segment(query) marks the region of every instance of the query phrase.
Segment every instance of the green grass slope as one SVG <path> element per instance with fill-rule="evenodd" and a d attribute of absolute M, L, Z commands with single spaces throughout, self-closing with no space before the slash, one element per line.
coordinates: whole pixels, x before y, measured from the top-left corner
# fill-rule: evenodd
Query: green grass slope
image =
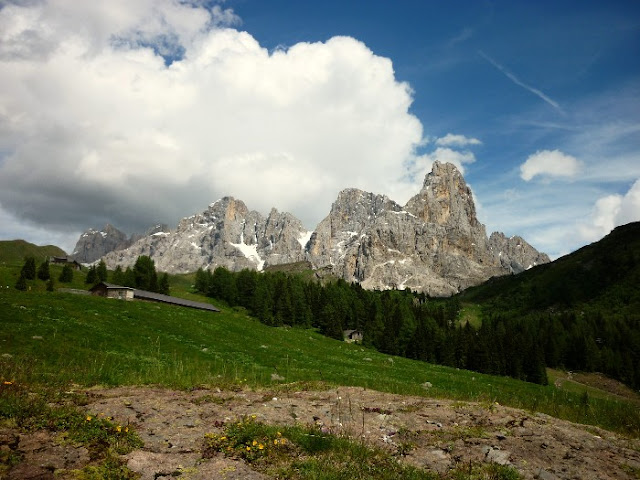
<path fill-rule="evenodd" d="M 0 295 L 0 380 L 21 384 L 63 388 L 71 383 L 83 385 L 123 385 L 154 384 L 177 388 L 189 388 L 200 385 L 225 387 L 242 385 L 251 388 L 293 388 L 318 387 L 319 382 L 340 385 L 350 385 L 403 394 L 422 395 L 504 404 L 543 412 L 559 417 L 636 435 L 640 433 L 640 416 L 635 405 L 624 401 L 562 391 L 550 386 L 540 386 L 503 377 L 496 377 L 384 355 L 358 346 L 329 339 L 309 330 L 266 327 L 239 310 L 228 310 L 219 314 L 165 305 L 34 290 L 21 292 L 11 289 L 1 289 Z"/>
<path fill-rule="evenodd" d="M 52 256 L 66 256 L 66 253 L 58 247 L 52 245 L 40 246 L 21 240 L 4 240 L 0 242 L 0 264 L 9 265 L 22 264 L 25 257 L 30 256 L 34 257 L 38 263 L 46 258 Z"/>

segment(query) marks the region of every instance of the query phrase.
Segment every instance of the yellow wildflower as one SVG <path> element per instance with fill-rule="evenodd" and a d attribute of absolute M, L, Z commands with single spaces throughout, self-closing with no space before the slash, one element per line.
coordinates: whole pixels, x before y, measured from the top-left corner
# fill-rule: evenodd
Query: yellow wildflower
<path fill-rule="evenodd" d="M 129 429 L 128 427 L 125 427 L 125 433 L 128 433 Z"/>
<path fill-rule="evenodd" d="M 264 449 L 264 445 L 263 444 L 259 444 L 258 446 L 259 450 L 263 450 Z"/>
<path fill-rule="evenodd" d="M 14 383 L 11 381 L 4 381 L 3 384 L 6 385 L 11 385 Z"/>
<path fill-rule="evenodd" d="M 119 424 L 116 428 L 116 430 L 119 434 L 121 432 L 122 428 Z"/>
<path fill-rule="evenodd" d="M 274 445 L 278 445 L 279 442 L 278 439 L 274 439 Z"/>
<path fill-rule="evenodd" d="M 282 436 L 281 432 L 277 432 L 277 436 L 280 437 Z"/>
<path fill-rule="evenodd" d="M 247 451 L 251 451 L 251 447 L 249 446 L 247 446 L 246 449 Z"/>
<path fill-rule="evenodd" d="M 284 445 L 285 443 L 286 445 L 286 440 L 287 439 L 284 438 L 280 439 L 280 443 Z"/>
<path fill-rule="evenodd" d="M 255 440 L 253 440 L 252 445 L 255 446 L 259 443 Z"/>
<path fill-rule="evenodd" d="M 221 438 L 220 436 L 220 441 L 226 441 L 227 437 L 226 436 L 222 436 Z"/>
<path fill-rule="evenodd" d="M 88 422 L 92 420 L 92 417 L 91 416 L 87 416 L 86 419 L 87 423 Z"/>

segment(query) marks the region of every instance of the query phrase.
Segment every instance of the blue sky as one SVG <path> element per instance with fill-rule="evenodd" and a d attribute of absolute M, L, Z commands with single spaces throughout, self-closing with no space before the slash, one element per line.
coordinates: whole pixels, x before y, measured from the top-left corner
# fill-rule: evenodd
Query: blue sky
<path fill-rule="evenodd" d="M 180 217 L 197 213 L 222 195 L 232 195 L 265 214 L 272 207 L 292 212 L 311 230 L 327 213 L 340 188 L 355 187 L 384 194 L 401 203 L 417 192 L 433 160 L 456 162 L 474 192 L 480 220 L 491 230 L 520 235 L 555 258 L 602 237 L 615 226 L 640 218 L 640 2 L 500 2 L 371 1 L 337 2 L 230 0 L 222 3 L 161 0 L 115 1 L 102 5 L 46 0 L 31 2 L 0 2 L 0 188 L 0 238 L 22 238 L 39 243 L 57 243 L 70 251 L 81 230 L 109 222 L 129 233 L 162 221 L 174 227 Z"/>

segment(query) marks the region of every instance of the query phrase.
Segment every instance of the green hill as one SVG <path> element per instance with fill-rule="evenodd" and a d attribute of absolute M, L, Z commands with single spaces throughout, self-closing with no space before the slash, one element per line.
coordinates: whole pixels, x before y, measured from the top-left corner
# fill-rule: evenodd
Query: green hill
<path fill-rule="evenodd" d="M 0 264 L 12 265 L 24 263 L 24 258 L 29 256 L 33 257 L 39 262 L 50 256 L 66 256 L 66 253 L 58 247 L 53 245 L 39 246 L 28 242 L 24 240 L 8 240 L 4 241 L 0 241 Z"/>
<path fill-rule="evenodd" d="M 382 354 L 373 350 L 327 338 L 310 329 L 269 327 L 248 316 L 243 309 L 230 309 L 218 314 L 166 305 L 35 290 L 24 292 L 4 288 L 0 293 L 0 381 L 10 381 L 17 384 L 62 389 L 73 383 L 83 385 L 129 385 L 154 384 L 186 389 L 200 386 L 287 389 L 321 388 L 323 384 L 360 386 L 388 392 L 504 404 L 544 412 L 556 416 L 637 435 L 640 430 L 640 414 L 634 404 L 606 396 L 591 395 L 586 409 L 584 394 L 520 381 L 505 377 L 496 377 Z"/>
<path fill-rule="evenodd" d="M 485 346 L 480 343 L 476 346 L 482 363 L 480 370 L 490 372 L 493 352 L 504 344 L 508 344 L 515 333 L 520 332 L 533 343 L 548 367 L 589 372 L 600 372 L 618 380 L 637 390 L 640 386 L 640 273 L 640 223 L 636 222 L 617 228 L 601 240 L 548 264 L 539 266 L 515 276 L 496 278 L 462 293 L 458 297 L 462 305 L 475 306 L 470 311 L 480 311 L 479 337 L 487 340 Z"/>
<path fill-rule="evenodd" d="M 547 310 L 551 308 L 576 310 L 585 307 L 600 309 L 606 314 L 640 314 L 640 222 L 636 222 L 618 227 L 601 240 L 578 250 L 551 263 L 535 267 L 518 275 L 494 278 L 479 286 L 470 288 L 460 295 L 461 300 L 499 307 L 503 312 L 514 311 L 521 313 Z"/>

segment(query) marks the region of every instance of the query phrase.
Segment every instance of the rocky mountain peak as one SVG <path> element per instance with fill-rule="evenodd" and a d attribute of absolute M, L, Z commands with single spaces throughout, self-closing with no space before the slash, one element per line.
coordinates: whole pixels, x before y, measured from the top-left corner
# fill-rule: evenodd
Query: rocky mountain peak
<path fill-rule="evenodd" d="M 92 263 L 99 259 L 107 253 L 116 249 L 126 248 L 130 245 L 130 240 L 127 235 L 112 225 L 108 223 L 100 230 L 91 228 L 83 233 L 78 240 L 71 256 L 80 263 Z"/>
<path fill-rule="evenodd" d="M 459 170 L 453 164 L 434 162 L 432 171 L 425 176 L 422 189 L 402 207 L 387 197 L 354 189 L 342 190 L 333 205 L 330 214 L 318 225 L 309 243 L 308 254 L 313 265 L 318 268 L 329 268 L 336 275 L 346 280 L 360 282 L 365 288 L 409 288 L 435 295 L 448 295 L 497 275 L 512 272 L 488 246 L 485 227 L 478 221 L 472 193 Z"/>
<path fill-rule="evenodd" d="M 363 224 L 385 211 L 400 211 L 401 207 L 385 195 L 376 194 L 367 192 L 357 189 L 352 188 L 343 190 L 339 193 L 337 199 L 332 205 L 330 216 L 333 228 L 340 228 L 347 226 L 357 232 Z"/>
<path fill-rule="evenodd" d="M 180 273 L 193 272 L 200 268 L 213 268 L 221 266 L 233 271 L 245 269 L 262 270 L 265 266 L 297 262 L 305 259 L 304 247 L 308 239 L 309 234 L 298 219 L 288 213 L 280 213 L 274 208 L 265 219 L 258 211 L 250 211 L 245 203 L 230 196 L 226 196 L 210 204 L 204 212 L 181 219 L 175 231 L 163 232 L 142 238 L 126 249 L 110 253 L 104 257 L 108 265 L 114 268 L 118 264 L 124 267 L 133 265 L 139 255 L 150 255 L 154 260 L 157 268 L 161 271 Z"/>
<path fill-rule="evenodd" d="M 193 272 L 199 268 L 212 269 L 223 266 L 234 272 L 245 268 L 260 270 L 268 266 L 309 260 L 315 269 L 323 269 L 349 282 L 359 282 L 366 288 L 409 288 L 436 296 L 449 295 L 494 276 L 511 273 L 548 261 L 548 257 L 540 253 L 519 237 L 508 239 L 501 234 L 494 234 L 489 241 L 484 226 L 477 219 L 473 196 L 461 173 L 453 164 L 435 162 L 431 172 L 426 175 L 421 190 L 403 206 L 383 195 L 352 188 L 340 191 L 328 214 L 312 232 L 307 231 L 295 216 L 273 208 L 266 217 L 250 209 L 240 200 L 227 196 L 209 205 L 205 211 L 182 219 L 175 231 L 162 230 L 146 236 L 125 249 L 109 253 L 104 257 L 109 267 L 133 265 L 139 255 L 151 255 L 159 270 L 177 273 Z"/>
<path fill-rule="evenodd" d="M 462 175 L 454 164 L 435 161 L 431 170 L 425 177 L 421 191 L 407 202 L 405 209 L 427 223 L 446 224 L 453 223 L 467 227 L 476 227 L 479 223 L 476 216 L 475 206 L 471 190 L 466 183 Z"/>
<path fill-rule="evenodd" d="M 237 200 L 231 196 L 226 196 L 209 205 L 208 211 L 219 216 L 227 221 L 237 221 L 246 217 L 249 212 L 248 208 L 243 201 Z"/>
<path fill-rule="evenodd" d="M 538 265 L 550 262 L 550 258 L 544 253 L 539 252 L 521 237 L 519 236 L 506 237 L 502 232 L 493 232 L 489 238 L 488 243 L 489 249 L 499 260 L 503 268 L 507 269 L 512 273 L 518 273 Z"/>

